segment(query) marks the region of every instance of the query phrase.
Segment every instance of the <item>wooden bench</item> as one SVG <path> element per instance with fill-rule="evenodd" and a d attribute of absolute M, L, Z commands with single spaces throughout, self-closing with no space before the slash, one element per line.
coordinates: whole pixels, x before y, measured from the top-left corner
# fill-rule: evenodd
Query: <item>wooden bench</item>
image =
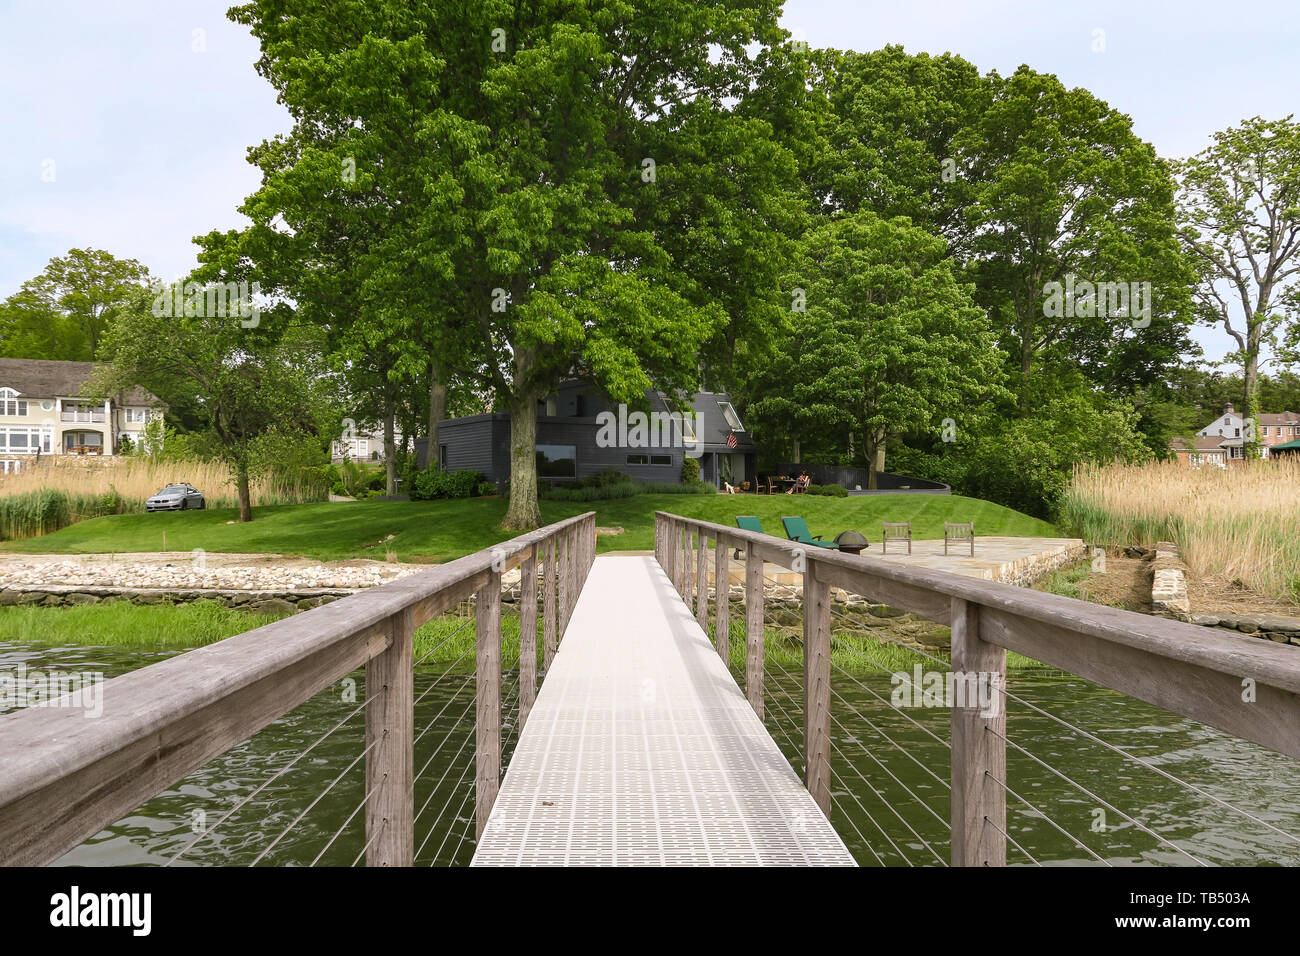
<path fill-rule="evenodd" d="M 912 535 L 910 522 L 898 522 L 894 523 L 886 522 L 883 527 L 882 553 L 887 553 L 887 546 L 890 541 L 905 542 L 907 546 L 907 554 L 912 554 Z"/>
<path fill-rule="evenodd" d="M 948 554 L 950 543 L 955 542 L 959 543 L 965 541 L 969 542 L 969 550 L 970 556 L 974 557 L 974 537 L 973 522 L 967 523 L 954 523 L 944 522 L 944 554 Z"/>

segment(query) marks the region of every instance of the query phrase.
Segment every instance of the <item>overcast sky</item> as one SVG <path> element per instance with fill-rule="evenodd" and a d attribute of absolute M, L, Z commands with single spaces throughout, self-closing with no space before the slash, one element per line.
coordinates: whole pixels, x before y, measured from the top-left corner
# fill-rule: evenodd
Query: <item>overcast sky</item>
<path fill-rule="evenodd" d="M 8 296 L 56 255 L 88 245 L 140 260 L 162 279 L 179 277 L 195 265 L 193 235 L 242 224 L 234 208 L 259 182 L 245 158 L 245 148 L 290 127 L 287 116 L 252 66 L 259 52 L 251 35 L 224 17 L 231 0 L 0 0 L 0 298 Z M 788 0 L 783 25 L 809 44 L 865 51 L 896 43 L 910 51 L 957 52 L 984 71 L 1010 72 L 1023 63 L 1090 91 L 1132 117 L 1136 131 L 1166 157 L 1184 156 L 1206 146 L 1209 134 L 1254 114 L 1276 119 L 1299 110 L 1300 3 L 1295 0 L 1242 0 L 1229 4 L 1195 0 L 918 0 Z M 1226 334 L 1207 330 L 1197 335 L 1214 358 L 1228 348 Z"/>

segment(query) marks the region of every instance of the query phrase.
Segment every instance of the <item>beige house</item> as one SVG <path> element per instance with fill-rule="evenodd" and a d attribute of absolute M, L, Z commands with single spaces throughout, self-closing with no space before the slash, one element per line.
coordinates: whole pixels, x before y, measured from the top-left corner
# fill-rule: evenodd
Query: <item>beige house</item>
<path fill-rule="evenodd" d="M 80 395 L 95 366 L 91 363 L 26 359 L 0 359 L 0 473 L 13 473 L 46 455 L 115 455 L 122 446 L 124 438 L 137 445 L 142 441 L 146 424 L 163 416 L 160 399 L 137 385 L 101 403 L 91 403 Z"/>

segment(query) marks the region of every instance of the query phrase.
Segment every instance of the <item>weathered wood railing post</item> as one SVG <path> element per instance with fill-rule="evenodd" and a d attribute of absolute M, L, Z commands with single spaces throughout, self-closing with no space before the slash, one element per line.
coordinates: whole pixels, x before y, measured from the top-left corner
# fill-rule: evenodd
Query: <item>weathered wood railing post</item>
<path fill-rule="evenodd" d="M 951 713 L 951 860 L 953 866 L 1006 866 L 1006 751 L 1005 648 L 984 641 L 980 635 L 980 606 L 954 597 L 951 614 L 951 670 L 955 673 L 954 686 L 964 686 L 963 700 L 954 701 Z M 985 695 L 991 706 L 982 709 L 980 698 Z"/>
<path fill-rule="evenodd" d="M 831 785 L 830 692 L 831 658 L 830 598 L 828 583 L 818 576 L 815 563 L 805 555 L 801 559 L 807 562 L 803 577 L 804 644 L 804 729 L 805 785 L 815 801 L 829 819 L 831 811 Z"/>
<path fill-rule="evenodd" d="M 694 533 L 692 528 L 688 525 L 683 524 L 684 538 L 682 554 L 683 570 L 683 586 L 681 592 L 682 598 L 688 609 L 692 606 L 694 590 Z"/>
<path fill-rule="evenodd" d="M 538 545 L 530 548 L 521 565 L 520 621 L 519 708 L 519 728 L 523 729 L 536 697 L 537 637 L 537 557 Z"/>
<path fill-rule="evenodd" d="M 552 535 L 544 544 L 543 583 L 543 661 L 545 669 L 549 671 L 556 651 L 558 630 L 557 611 L 557 565 L 558 561 L 556 536 Z"/>
<path fill-rule="evenodd" d="M 558 534 L 560 550 L 559 581 L 559 637 L 561 642 L 569 621 L 569 614 L 572 604 L 572 591 L 574 560 L 573 551 L 573 538 L 570 527 Z"/>
<path fill-rule="evenodd" d="M 698 542 L 695 565 L 696 573 L 695 615 L 697 622 L 701 628 L 707 630 L 708 620 L 707 611 L 708 607 L 707 536 L 701 528 L 698 534 Z"/>
<path fill-rule="evenodd" d="M 729 549 L 727 543 L 721 537 L 715 540 L 715 567 L 714 571 L 715 583 L 714 595 L 715 603 L 715 643 L 718 654 L 726 665 L 730 667 L 729 630 Z"/>
<path fill-rule="evenodd" d="M 499 789 L 501 764 L 501 720 L 500 697 L 501 657 L 501 604 L 500 599 L 501 573 L 493 569 L 487 582 L 476 594 L 476 781 L 475 802 L 476 838 L 481 837 Z"/>
<path fill-rule="evenodd" d="M 764 633 L 763 629 L 764 611 L 763 561 L 751 543 L 746 545 L 745 573 L 746 665 L 746 697 L 760 719 L 764 717 Z"/>
<path fill-rule="evenodd" d="M 366 794 L 365 830 L 367 843 L 366 860 L 368 866 L 412 866 L 414 851 L 414 785 L 413 644 L 413 612 L 408 608 L 392 616 L 388 624 L 391 643 L 386 651 L 370 659 L 365 668 L 367 699 L 365 726 L 366 747 L 374 747 L 368 751 L 365 764 Z"/>

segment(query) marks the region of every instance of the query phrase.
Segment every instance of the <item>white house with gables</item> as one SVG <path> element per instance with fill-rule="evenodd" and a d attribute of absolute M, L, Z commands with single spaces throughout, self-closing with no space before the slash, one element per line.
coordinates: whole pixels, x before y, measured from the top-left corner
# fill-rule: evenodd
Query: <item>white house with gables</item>
<path fill-rule="evenodd" d="M 101 403 L 91 403 L 80 394 L 95 368 L 94 363 L 27 359 L 0 359 L 0 473 L 12 473 L 44 456 L 79 455 L 115 455 L 127 439 L 138 446 L 148 422 L 162 419 L 163 411 L 160 399 L 136 385 Z"/>

